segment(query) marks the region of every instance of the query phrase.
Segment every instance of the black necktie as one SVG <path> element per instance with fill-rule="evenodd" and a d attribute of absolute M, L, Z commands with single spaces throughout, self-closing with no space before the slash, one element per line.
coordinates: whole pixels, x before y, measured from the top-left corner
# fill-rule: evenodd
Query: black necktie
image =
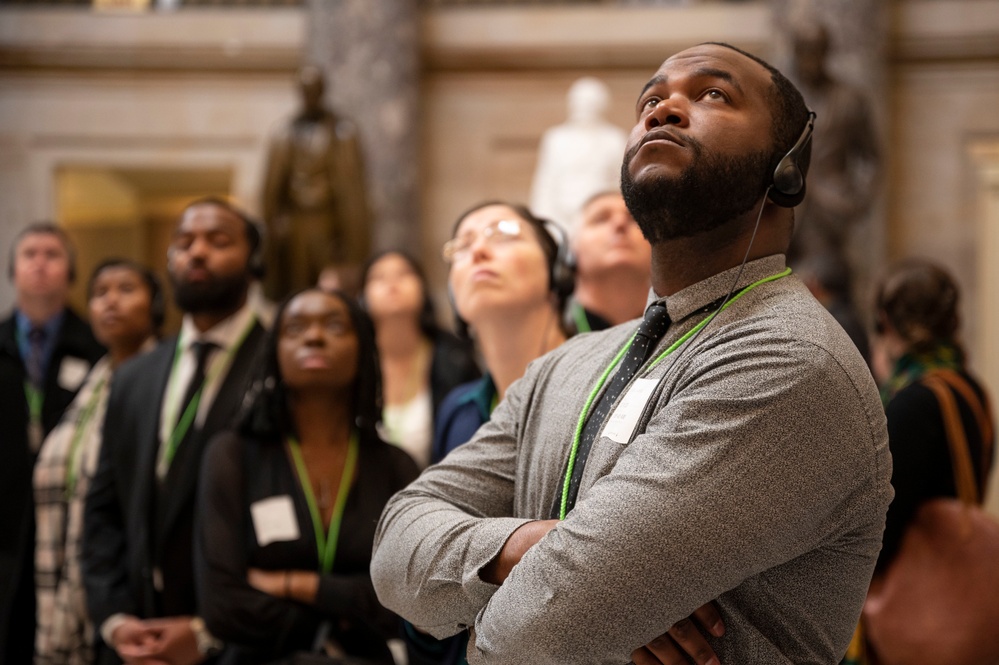
<path fill-rule="evenodd" d="M 217 347 L 213 342 L 196 341 L 191 344 L 191 349 L 196 359 L 196 368 L 188 384 L 178 412 L 178 422 L 182 419 L 185 412 L 205 382 L 207 364 L 212 351 Z M 194 429 L 193 418 L 191 425 L 187 431 Z"/>
<path fill-rule="evenodd" d="M 623 391 L 645 363 L 650 353 L 668 329 L 670 322 L 666 307 L 658 303 L 649 307 L 632 343 L 600 399 L 590 413 L 581 435 L 572 474 L 570 479 L 566 513 L 570 511 L 575 504 L 580 482 L 590 450 L 608 415 L 609 411 Z M 561 515 L 561 491 L 556 499 L 552 515 L 553 519 Z"/>
<path fill-rule="evenodd" d="M 47 336 L 47 331 L 41 327 L 33 327 L 28 334 L 28 339 L 29 345 L 27 363 L 26 369 L 28 374 L 29 380 L 34 387 L 42 389 L 44 385 L 44 374 L 43 369 L 44 349 Z"/>

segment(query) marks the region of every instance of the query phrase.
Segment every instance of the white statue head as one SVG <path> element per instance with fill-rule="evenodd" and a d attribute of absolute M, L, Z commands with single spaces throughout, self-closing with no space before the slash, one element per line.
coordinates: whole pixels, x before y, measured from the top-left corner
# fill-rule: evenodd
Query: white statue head
<path fill-rule="evenodd" d="M 568 116 L 570 120 L 580 122 L 589 122 L 601 120 L 609 104 L 610 94 L 607 85 L 597 78 L 591 77 L 584 77 L 575 81 L 570 88 L 567 97 Z"/>

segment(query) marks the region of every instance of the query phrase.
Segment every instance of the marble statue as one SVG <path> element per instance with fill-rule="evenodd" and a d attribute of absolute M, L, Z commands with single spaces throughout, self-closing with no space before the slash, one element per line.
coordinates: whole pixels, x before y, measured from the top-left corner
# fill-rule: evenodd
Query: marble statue
<path fill-rule="evenodd" d="M 621 163 L 626 142 L 626 132 L 603 118 L 609 103 L 609 92 L 606 84 L 595 78 L 584 76 L 573 83 L 567 95 L 568 117 L 565 123 L 550 128 L 543 134 L 531 192 L 531 209 L 537 215 L 554 220 L 571 230 L 582 206 L 592 195 L 605 191 L 619 189 Z"/>

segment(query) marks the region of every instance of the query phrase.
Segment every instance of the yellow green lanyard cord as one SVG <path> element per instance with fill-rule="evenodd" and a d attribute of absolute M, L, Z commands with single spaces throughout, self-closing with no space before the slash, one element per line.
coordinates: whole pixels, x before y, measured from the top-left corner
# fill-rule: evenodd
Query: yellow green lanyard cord
<path fill-rule="evenodd" d="M 358 454 L 358 440 L 356 432 L 352 432 L 349 442 L 347 456 L 344 465 L 337 496 L 327 533 L 323 533 L 322 517 L 313 492 L 307 469 L 301 454 L 300 444 L 296 438 L 289 436 L 288 445 L 295 464 L 295 472 L 306 499 L 313 524 L 317 546 L 317 552 L 321 573 L 326 574 L 332 572 L 346 500 L 355 472 Z"/>
<path fill-rule="evenodd" d="M 570 481 L 573 472 L 581 436 L 593 402 L 611 373 L 618 365 L 634 341 L 634 334 L 612 360 L 610 364 L 601 375 L 586 401 L 576 426 L 562 489 L 560 507 L 559 519 L 564 520 L 566 516 Z M 670 355 L 685 342 L 707 325 L 720 313 L 736 302 L 744 295 L 759 285 L 779 279 L 791 274 L 791 267 L 783 271 L 752 283 L 742 289 L 721 307 L 682 336 L 661 353 L 649 366 L 643 374 L 647 374 L 663 360 Z"/>
<path fill-rule="evenodd" d="M 42 411 L 44 399 L 44 391 L 36 387 L 29 381 L 23 381 L 24 392 L 29 409 L 29 417 L 31 422 L 40 424 L 42 419 Z"/>
<path fill-rule="evenodd" d="M 207 376 L 187 406 L 168 437 L 165 455 L 165 467 L 169 468 L 180 444 L 195 419 L 205 385 L 211 383 L 228 363 L 230 359 L 242 345 L 252 330 L 257 321 L 254 317 L 243 332 L 235 344 L 228 349 L 225 362 L 216 363 L 211 374 Z M 183 352 L 179 336 L 170 377 L 174 377 Z"/>
<path fill-rule="evenodd" d="M 66 489 L 65 496 L 67 501 L 71 499 L 78 481 L 81 462 L 80 457 L 82 450 L 80 444 L 87 425 L 95 413 L 106 378 L 102 377 L 96 385 L 90 398 L 75 424 L 72 441 L 68 452 L 66 466 Z"/>
<path fill-rule="evenodd" d="M 573 317 L 578 333 L 591 332 L 592 330 L 586 315 L 585 310 L 580 304 L 574 302 L 573 311 Z"/>

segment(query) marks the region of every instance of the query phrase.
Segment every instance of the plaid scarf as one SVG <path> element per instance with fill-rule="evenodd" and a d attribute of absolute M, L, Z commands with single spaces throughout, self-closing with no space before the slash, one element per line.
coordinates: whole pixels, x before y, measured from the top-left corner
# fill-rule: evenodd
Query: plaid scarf
<path fill-rule="evenodd" d="M 939 342 L 932 348 L 916 353 L 908 353 L 902 356 L 895 364 L 891 376 L 881 388 L 881 396 L 882 402 L 885 407 L 898 392 L 919 380 L 928 373 L 935 370 L 946 369 L 961 371 L 964 367 L 964 354 L 958 346 L 951 342 Z"/>

